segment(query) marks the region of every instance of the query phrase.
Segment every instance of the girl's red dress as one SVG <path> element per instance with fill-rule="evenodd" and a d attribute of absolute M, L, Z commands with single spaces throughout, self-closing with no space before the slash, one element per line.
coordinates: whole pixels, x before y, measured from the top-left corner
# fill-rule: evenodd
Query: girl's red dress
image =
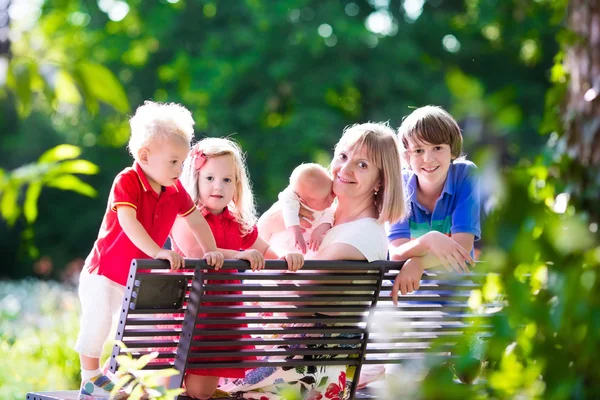
<path fill-rule="evenodd" d="M 238 250 L 246 250 L 254 244 L 258 237 L 258 231 L 256 226 L 247 234 L 242 236 L 239 224 L 227 207 L 220 215 L 213 214 L 206 210 L 201 210 L 214 235 L 217 247 L 223 249 Z M 197 375 L 236 378 L 244 378 L 247 368 L 205 369 L 187 369 L 186 373 Z M 205 359 L 190 359 L 190 363 L 205 361 L 226 361 L 255 360 L 254 356 L 236 356 Z M 238 346 L 226 346 L 210 347 L 210 351 L 237 351 L 243 349 L 253 349 L 253 346 L 242 345 Z M 203 306 L 243 306 L 242 302 L 213 303 L 209 302 L 202 302 L 200 312 Z M 213 324 L 209 325 L 197 324 L 197 328 L 232 329 L 232 325 L 220 324 Z M 207 283 L 218 283 L 241 284 L 240 280 L 213 280 L 208 279 Z M 214 318 L 220 314 L 206 314 L 199 312 L 198 318 L 199 323 L 205 318 Z M 211 291 L 206 294 L 241 294 L 241 291 Z M 195 336 L 194 340 L 199 341 L 204 340 L 219 339 L 219 336 Z M 228 335 L 227 338 L 251 338 L 244 333 L 237 336 Z M 173 240 L 172 247 L 178 254 L 184 255 Z M 244 313 L 236 314 L 222 314 L 223 316 L 238 317 L 244 317 Z M 221 270 L 217 273 L 232 273 L 236 270 Z M 248 327 L 244 323 L 238 327 Z M 192 351 L 201 349 L 192 347 Z M 211 269 L 210 273 L 215 273 Z"/>

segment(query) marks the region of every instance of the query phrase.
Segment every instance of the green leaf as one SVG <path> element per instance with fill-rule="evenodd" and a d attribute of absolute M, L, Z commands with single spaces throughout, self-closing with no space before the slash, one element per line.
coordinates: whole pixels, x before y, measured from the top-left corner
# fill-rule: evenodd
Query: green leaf
<path fill-rule="evenodd" d="M 60 70 L 56 75 L 55 80 L 55 93 L 56 99 L 60 102 L 77 105 L 81 104 L 82 100 L 81 95 L 78 90 L 74 79 L 68 72 L 64 70 Z"/>
<path fill-rule="evenodd" d="M 0 213 L 5 220 L 9 226 L 13 226 L 20 214 L 20 210 L 17 203 L 18 197 L 19 187 L 11 184 L 5 186 L 3 190 L 0 194 L 2 196 L 0 200 Z"/>
<path fill-rule="evenodd" d="M 53 187 L 64 190 L 70 190 L 86 196 L 93 197 L 97 196 L 97 191 L 93 187 L 79 179 L 78 177 L 71 175 L 64 175 L 56 178 L 48 182 L 46 185 L 50 187 Z"/>
<path fill-rule="evenodd" d="M 24 215 L 28 223 L 33 223 L 36 219 L 38 215 L 38 210 L 37 203 L 43 186 L 42 182 L 35 182 L 30 184 L 27 190 L 24 203 L 23 208 Z"/>
<path fill-rule="evenodd" d="M 124 113 L 129 111 L 130 107 L 127 96 L 123 87 L 114 74 L 107 68 L 99 64 L 85 62 L 77 65 L 77 69 L 79 80 L 79 84 L 84 88 L 84 93 L 87 103 L 90 99 L 92 103 L 98 100 L 107 103 L 117 110 Z"/>
<path fill-rule="evenodd" d="M 77 158 L 81 153 L 81 149 L 76 146 L 66 144 L 62 144 L 55 147 L 49 150 L 42 154 L 38 160 L 38 162 L 43 163 L 47 163 L 69 159 Z"/>
<path fill-rule="evenodd" d="M 27 117 L 31 113 L 32 100 L 31 79 L 32 81 L 31 72 L 31 67 L 29 63 L 14 63 L 11 67 L 9 73 L 13 78 L 9 81 L 14 84 L 11 85 L 17 96 L 18 101 L 17 104 L 17 109 L 20 117 L 23 118 Z"/>
<path fill-rule="evenodd" d="M 56 166 L 51 169 L 51 173 L 62 174 L 74 174 L 93 175 L 98 173 L 99 167 L 95 164 L 89 161 L 85 160 L 75 160 L 71 161 L 66 161 L 56 165 Z"/>

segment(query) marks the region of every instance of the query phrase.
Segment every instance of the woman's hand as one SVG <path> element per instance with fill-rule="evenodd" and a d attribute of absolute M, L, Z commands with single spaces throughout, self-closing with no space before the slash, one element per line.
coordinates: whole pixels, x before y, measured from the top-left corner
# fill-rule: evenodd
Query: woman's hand
<path fill-rule="evenodd" d="M 263 269 L 265 265 L 265 261 L 264 257 L 262 253 L 255 249 L 249 249 L 247 250 L 238 252 L 235 257 L 236 259 L 249 261 L 252 271 L 257 271 Z"/>
<path fill-rule="evenodd" d="M 400 291 L 403 296 L 419 289 L 421 280 L 425 267 L 422 262 L 422 258 L 417 257 L 409 259 L 405 262 L 395 280 L 392 291 L 392 301 L 397 307 L 398 301 L 398 292 Z"/>
<path fill-rule="evenodd" d="M 296 253 L 287 253 L 283 258 L 286 260 L 289 272 L 290 271 L 295 272 L 300 269 L 301 269 L 304 263 L 304 258 L 302 254 Z"/>
<path fill-rule="evenodd" d="M 215 270 L 219 270 L 223 265 L 224 261 L 224 254 L 219 251 L 209 251 L 211 252 L 206 252 L 203 257 L 206 260 L 207 264 L 215 267 Z"/>
<path fill-rule="evenodd" d="M 460 273 L 470 273 L 467 263 L 474 264 L 474 261 L 467 250 L 464 249 L 461 245 L 451 238 L 437 231 L 431 231 L 424 235 L 418 239 L 422 243 L 427 246 L 429 252 L 440 260 L 445 268 L 450 271 L 454 271 Z"/>

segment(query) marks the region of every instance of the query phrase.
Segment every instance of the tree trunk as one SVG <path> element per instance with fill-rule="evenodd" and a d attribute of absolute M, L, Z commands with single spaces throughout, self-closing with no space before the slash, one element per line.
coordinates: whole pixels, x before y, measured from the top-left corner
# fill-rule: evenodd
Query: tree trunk
<path fill-rule="evenodd" d="M 564 138 L 567 144 L 568 154 L 584 167 L 600 166 L 600 0 L 571 0 L 568 9 L 568 27 L 581 38 L 566 49 L 565 65 L 570 75 L 570 81 L 566 99 L 563 117 L 564 127 Z"/>

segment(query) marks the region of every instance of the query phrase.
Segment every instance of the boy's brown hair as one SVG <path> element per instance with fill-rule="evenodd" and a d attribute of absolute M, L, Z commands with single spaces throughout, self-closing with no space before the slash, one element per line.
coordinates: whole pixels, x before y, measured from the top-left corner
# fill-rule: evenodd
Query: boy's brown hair
<path fill-rule="evenodd" d="M 405 150 L 409 148 L 409 141 L 413 142 L 429 143 L 434 145 L 443 144 L 449 145 L 453 159 L 459 158 L 462 154 L 462 137 L 460 128 L 454 118 L 446 111 L 442 107 L 428 105 L 423 107 L 418 108 L 409 115 L 405 117 L 398 131 L 398 135 Z"/>

